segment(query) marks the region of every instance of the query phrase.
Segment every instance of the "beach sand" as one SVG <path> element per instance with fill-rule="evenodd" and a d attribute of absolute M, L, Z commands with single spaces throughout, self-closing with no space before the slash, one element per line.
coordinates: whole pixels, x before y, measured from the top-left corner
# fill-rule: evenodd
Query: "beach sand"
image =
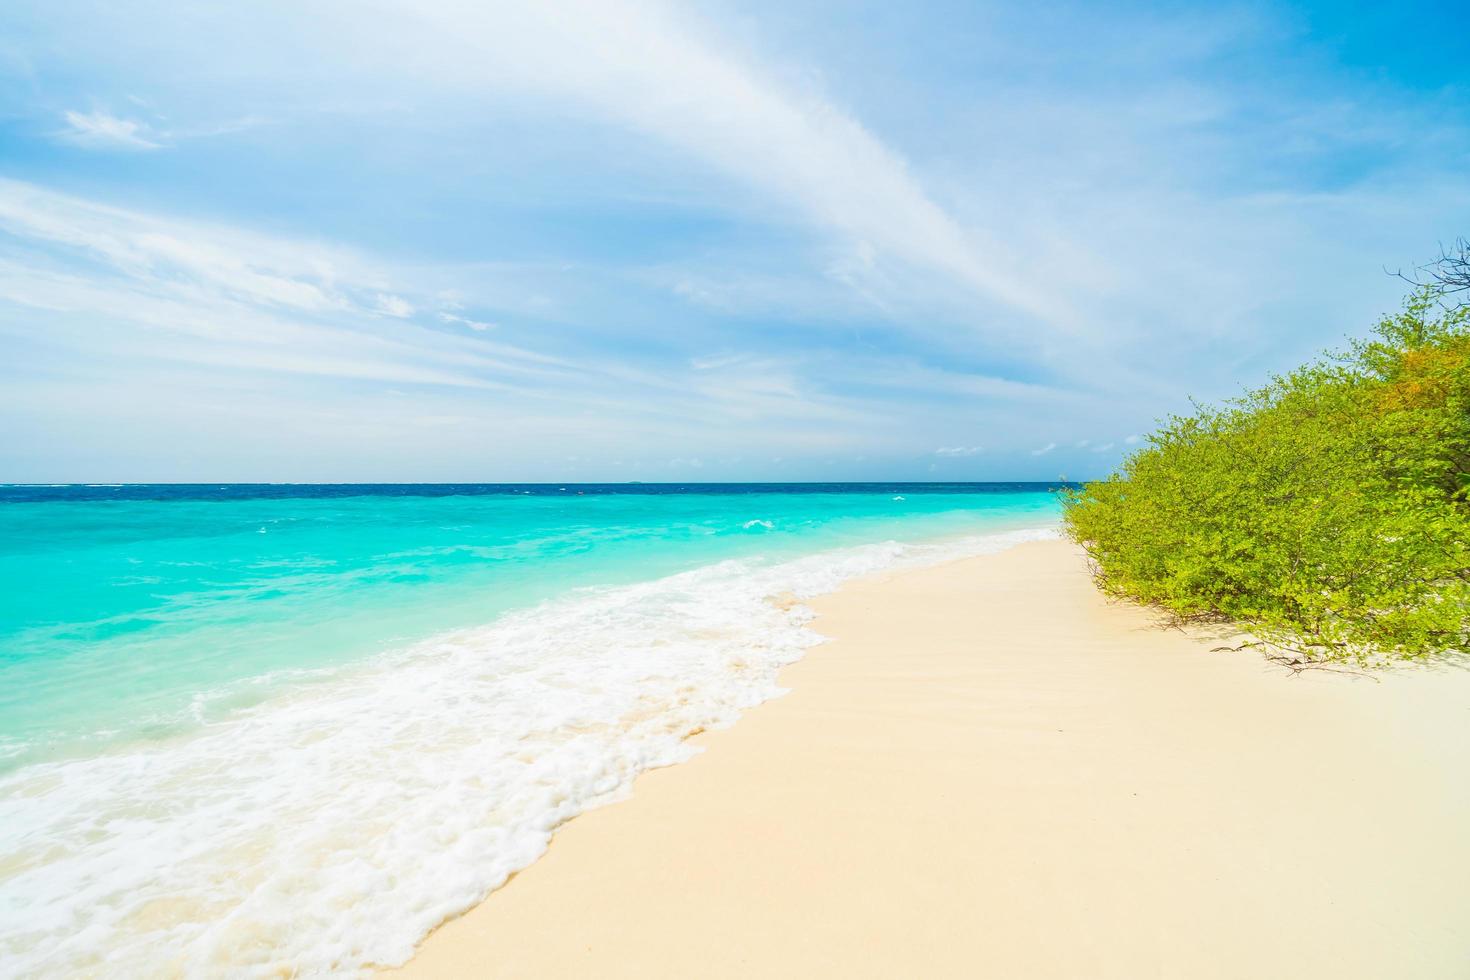
<path fill-rule="evenodd" d="M 750 711 L 733 729 L 698 736 L 707 751 L 689 763 L 643 775 L 630 799 L 581 816 L 560 829 L 548 853 L 477 907 L 433 933 L 401 974 L 413 977 L 1001 977 L 1462 978 L 1470 976 L 1470 669 L 1400 670 L 1369 678 L 1320 672 L 1293 676 L 1252 653 L 1210 652 L 1220 642 L 1159 628 L 1150 613 L 1097 595 L 1073 546 L 1047 541 L 984 557 L 857 583 L 815 602 L 818 631 L 833 638 L 781 675 L 791 694 Z"/>

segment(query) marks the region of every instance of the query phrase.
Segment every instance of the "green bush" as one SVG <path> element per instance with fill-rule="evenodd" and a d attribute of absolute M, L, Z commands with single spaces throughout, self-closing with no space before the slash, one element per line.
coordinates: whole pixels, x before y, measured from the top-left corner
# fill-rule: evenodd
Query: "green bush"
<path fill-rule="evenodd" d="M 1371 339 L 1288 374 L 1225 405 L 1170 419 L 1110 477 L 1067 493 L 1064 500 L 1065 528 L 1090 554 L 1099 583 L 1109 593 L 1160 606 L 1183 620 L 1228 620 L 1276 648 L 1310 659 L 1360 660 L 1383 655 L 1409 657 L 1470 648 L 1470 305 L 1445 310 L 1431 289 L 1412 294 L 1403 312 L 1380 322 Z"/>

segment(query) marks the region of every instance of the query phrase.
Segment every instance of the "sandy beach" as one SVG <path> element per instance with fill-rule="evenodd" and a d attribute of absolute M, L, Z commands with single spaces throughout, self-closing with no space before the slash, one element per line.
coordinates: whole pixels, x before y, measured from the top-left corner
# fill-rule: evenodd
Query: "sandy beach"
<path fill-rule="evenodd" d="M 630 799 L 580 816 L 560 829 L 548 853 L 469 913 L 435 931 L 401 977 L 658 977 L 841 976 L 1462 978 L 1470 972 L 1470 669 L 1399 669 L 1369 677 L 1314 671 L 1294 676 L 1251 653 L 1211 652 L 1220 640 L 1160 628 L 1146 610 L 1105 601 L 1093 588 L 1074 546 L 1045 541 L 1004 553 L 860 582 L 815 603 L 818 631 L 831 638 L 781 675 L 791 693 L 751 711 L 732 729 L 697 736 L 707 751 L 689 763 L 644 774 Z"/>

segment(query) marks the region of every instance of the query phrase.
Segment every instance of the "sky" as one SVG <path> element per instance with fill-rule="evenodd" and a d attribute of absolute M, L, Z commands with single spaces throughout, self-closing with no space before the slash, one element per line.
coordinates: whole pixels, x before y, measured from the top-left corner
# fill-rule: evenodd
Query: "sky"
<path fill-rule="evenodd" d="M 258 0 L 249 4 L 11 0 L 0 8 L 0 482 L 296 481 L 307 482 L 1086 479 L 1108 474 L 1160 419 L 1233 394 L 1366 330 L 1400 302 L 1404 284 L 1385 272 L 1421 264 L 1470 226 L 1470 44 L 1462 0 L 1416 4 L 1180 4 L 575 0 L 553 4 L 480 0 Z"/>

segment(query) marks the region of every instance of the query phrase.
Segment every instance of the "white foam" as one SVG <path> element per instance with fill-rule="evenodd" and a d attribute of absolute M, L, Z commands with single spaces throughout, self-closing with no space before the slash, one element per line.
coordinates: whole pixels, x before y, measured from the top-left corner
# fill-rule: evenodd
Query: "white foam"
<path fill-rule="evenodd" d="M 743 710 L 781 693 L 776 672 L 818 641 L 805 607 L 767 601 L 780 593 L 810 598 L 864 573 L 994 551 L 1057 532 L 1033 529 L 923 546 L 888 543 L 829 552 L 779 564 L 732 560 L 650 583 L 577 593 L 475 630 L 448 634 L 268 702 L 186 738 L 85 760 L 32 765 L 0 782 L 0 975 L 251 976 L 350 974 L 404 961 L 431 927 L 471 906 L 544 852 L 554 828 L 577 813 L 625 794 L 638 772 L 688 759 L 690 732 L 731 724 Z"/>

